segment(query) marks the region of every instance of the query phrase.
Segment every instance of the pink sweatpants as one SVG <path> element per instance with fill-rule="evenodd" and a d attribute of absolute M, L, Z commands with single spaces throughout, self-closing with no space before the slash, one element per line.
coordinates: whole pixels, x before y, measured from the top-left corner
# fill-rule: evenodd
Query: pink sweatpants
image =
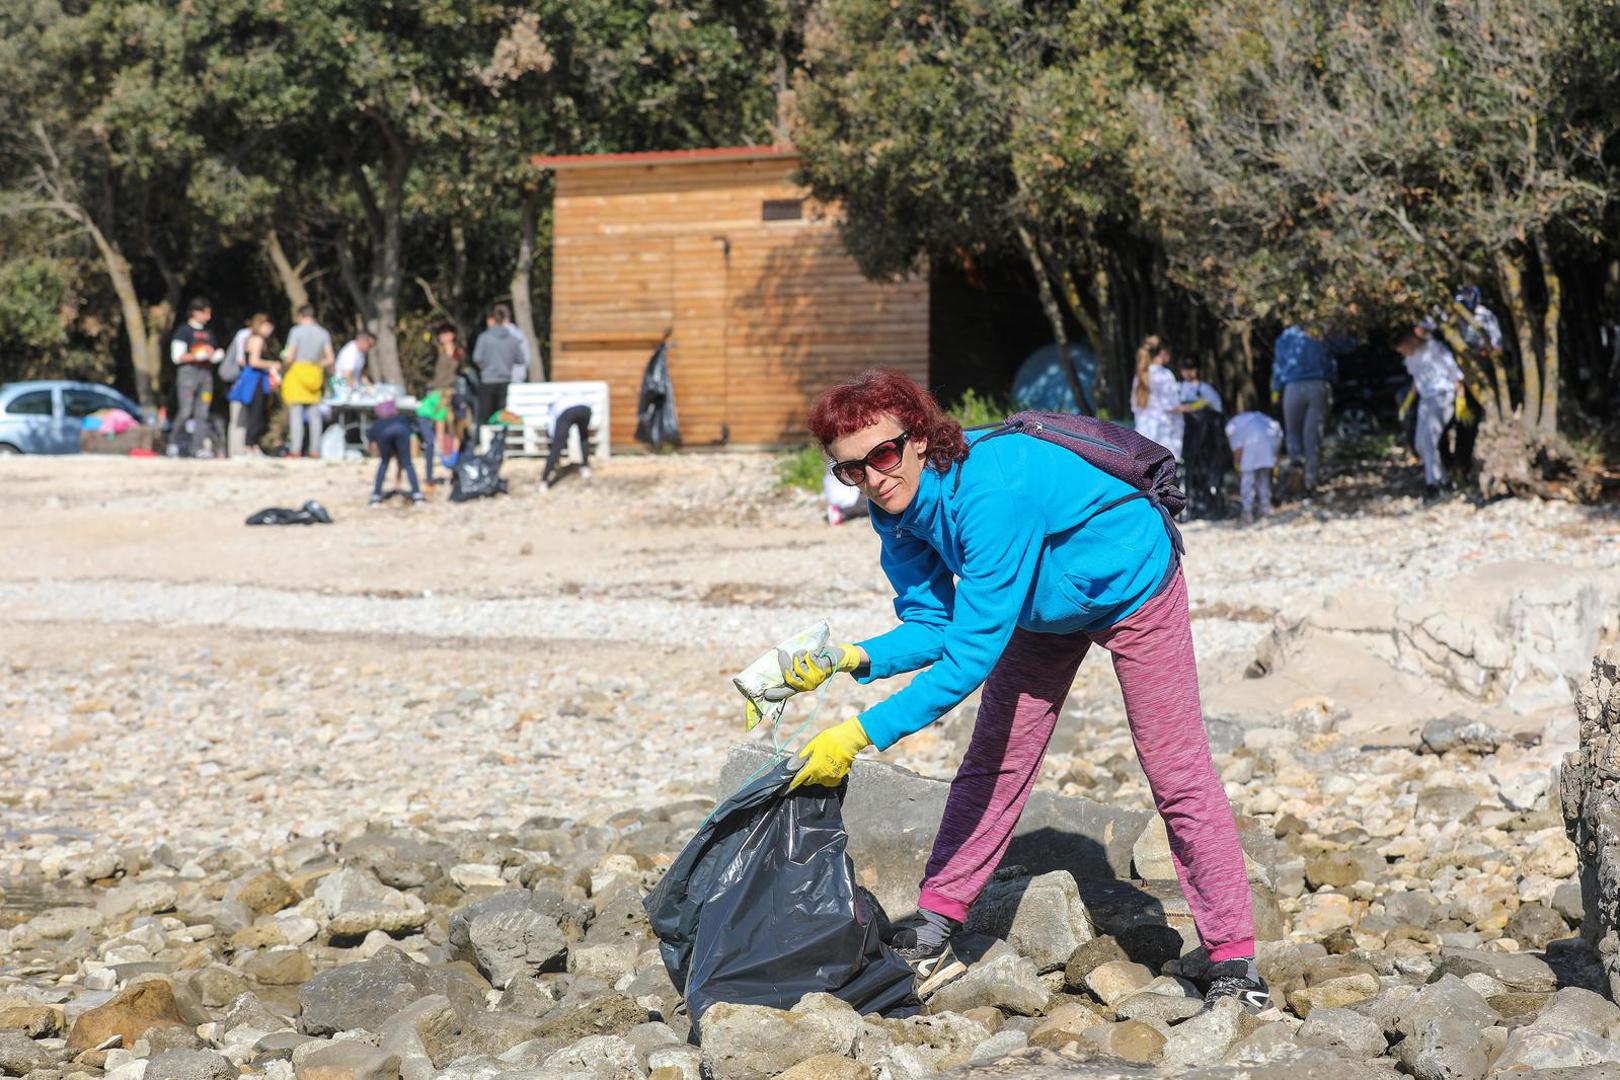
<path fill-rule="evenodd" d="M 1135 747 L 1158 809 L 1165 821 L 1174 866 L 1202 942 L 1213 961 L 1254 955 L 1252 902 L 1235 819 L 1214 766 L 1201 710 L 1185 582 L 1179 567 L 1172 581 L 1143 607 L 1105 632 L 1059 635 L 1017 630 L 984 686 L 972 740 L 952 785 L 922 885 L 919 907 L 962 921 L 1002 859 L 1036 779 L 1059 714 L 1081 662 L 1093 641 L 1112 654 Z"/>

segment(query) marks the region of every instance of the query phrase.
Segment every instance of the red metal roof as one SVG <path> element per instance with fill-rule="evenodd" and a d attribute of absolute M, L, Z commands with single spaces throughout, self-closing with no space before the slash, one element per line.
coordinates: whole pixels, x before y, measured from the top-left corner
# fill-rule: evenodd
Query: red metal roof
<path fill-rule="evenodd" d="M 553 170 L 602 168 L 645 165 L 699 163 L 722 160 L 751 160 L 796 157 L 799 151 L 788 146 L 735 146 L 682 150 L 570 155 L 533 155 L 529 161 L 534 167 Z"/>

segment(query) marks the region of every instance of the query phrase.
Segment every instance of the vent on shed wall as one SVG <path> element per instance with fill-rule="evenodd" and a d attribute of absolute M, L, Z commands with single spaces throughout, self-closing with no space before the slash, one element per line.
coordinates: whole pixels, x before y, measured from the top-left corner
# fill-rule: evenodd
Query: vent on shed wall
<path fill-rule="evenodd" d="M 803 201 L 799 199 L 774 199 L 762 201 L 762 221 L 799 220 L 803 218 Z"/>

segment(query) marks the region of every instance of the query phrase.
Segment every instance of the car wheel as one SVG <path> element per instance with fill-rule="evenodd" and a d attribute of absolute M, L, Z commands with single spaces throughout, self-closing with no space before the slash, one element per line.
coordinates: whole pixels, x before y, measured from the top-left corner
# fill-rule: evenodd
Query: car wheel
<path fill-rule="evenodd" d="M 0 443 L 0 456 L 15 455 L 20 453 L 20 450 L 15 446 L 8 443 Z"/>
<path fill-rule="evenodd" d="M 1368 409 L 1357 407 L 1344 409 L 1339 415 L 1335 431 L 1338 436 L 1345 439 L 1359 439 L 1372 435 L 1377 429 L 1376 421 Z"/>

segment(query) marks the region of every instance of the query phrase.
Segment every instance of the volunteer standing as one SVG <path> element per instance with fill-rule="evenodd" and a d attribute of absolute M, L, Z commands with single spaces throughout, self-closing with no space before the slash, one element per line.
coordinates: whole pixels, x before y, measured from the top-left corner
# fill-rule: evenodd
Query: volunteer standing
<path fill-rule="evenodd" d="M 308 458 L 319 458 L 322 423 L 320 406 L 325 374 L 333 367 L 334 355 L 330 333 L 315 321 L 313 307 L 306 305 L 297 310 L 295 324 L 289 333 L 282 358 L 289 362 L 281 387 L 282 398 L 288 409 L 289 425 L 289 457 L 306 456 L 306 436 Z"/>
<path fill-rule="evenodd" d="M 1423 464 L 1426 500 L 1440 498 L 1447 479 L 1441 456 L 1440 442 L 1445 430 L 1457 413 L 1457 402 L 1463 399 L 1465 389 L 1464 376 L 1451 350 L 1418 327 L 1406 332 L 1396 346 L 1413 381 L 1418 404 L 1416 447 Z"/>
<path fill-rule="evenodd" d="M 1094 643 L 1111 652 L 1138 756 L 1167 827 L 1172 857 L 1200 936 L 1216 966 L 1206 1002 L 1229 996 L 1256 1012 L 1270 1003 L 1255 965 L 1251 899 L 1235 819 L 1214 766 L 1201 711 L 1185 584 L 1164 516 L 1144 498 L 1096 512 L 1136 490 L 1059 445 L 1018 433 L 980 442 L 943 413 L 931 395 L 899 372 L 873 371 L 821 395 L 808 427 L 833 460 L 833 474 L 866 494 L 901 625 L 876 638 L 793 659 L 787 682 L 803 692 L 844 670 L 863 682 L 925 668 L 905 689 L 808 742 L 795 784 L 837 785 L 865 746 L 883 749 L 936 720 L 984 684 L 973 736 L 952 787 L 921 888 L 918 914 L 898 928 L 894 943 L 918 971 L 925 995 L 963 968 L 948 944 L 1004 855 L 1081 660 Z"/>

